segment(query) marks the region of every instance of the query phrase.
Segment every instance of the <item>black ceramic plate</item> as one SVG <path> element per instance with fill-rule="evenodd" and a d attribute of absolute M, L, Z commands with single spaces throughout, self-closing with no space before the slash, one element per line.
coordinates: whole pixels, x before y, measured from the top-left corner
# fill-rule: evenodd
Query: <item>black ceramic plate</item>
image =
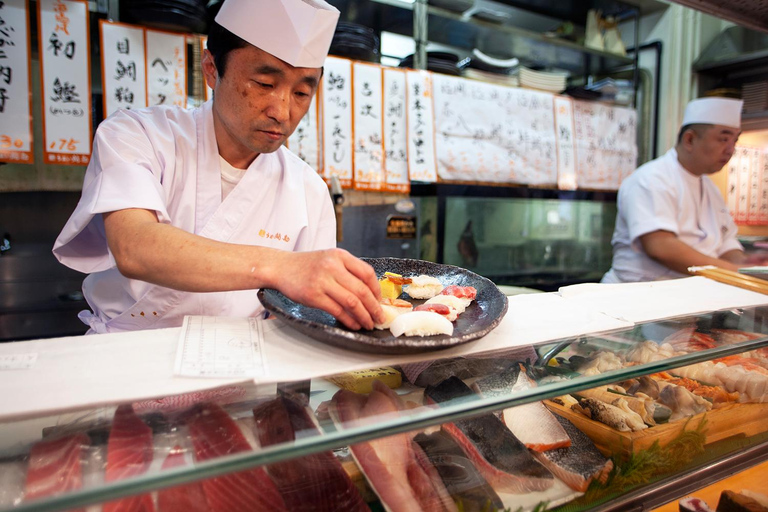
<path fill-rule="evenodd" d="M 388 271 L 410 277 L 425 274 L 438 278 L 444 285 L 474 286 L 477 290 L 477 298 L 454 323 L 453 336 L 441 335 L 421 337 L 393 337 L 389 330 L 359 331 L 348 330 L 332 316 L 320 310 L 298 304 L 273 289 L 261 289 L 257 295 L 265 308 L 293 328 L 315 339 L 353 351 L 395 354 L 413 353 L 448 348 L 477 339 L 487 334 L 497 326 L 507 311 L 507 300 L 505 295 L 489 280 L 463 268 L 420 260 L 389 258 L 362 258 L 372 266 L 379 277 Z M 417 305 L 426 301 L 410 299 L 405 292 L 401 297 Z"/>

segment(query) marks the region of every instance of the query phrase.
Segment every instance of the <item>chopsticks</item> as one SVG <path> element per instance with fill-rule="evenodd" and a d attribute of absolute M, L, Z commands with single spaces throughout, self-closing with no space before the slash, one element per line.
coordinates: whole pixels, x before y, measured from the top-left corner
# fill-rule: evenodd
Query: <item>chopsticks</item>
<path fill-rule="evenodd" d="M 706 277 L 719 282 L 735 286 L 760 293 L 768 294 L 768 281 L 758 278 L 714 266 L 701 266 L 697 267 L 688 267 L 689 273 Z"/>

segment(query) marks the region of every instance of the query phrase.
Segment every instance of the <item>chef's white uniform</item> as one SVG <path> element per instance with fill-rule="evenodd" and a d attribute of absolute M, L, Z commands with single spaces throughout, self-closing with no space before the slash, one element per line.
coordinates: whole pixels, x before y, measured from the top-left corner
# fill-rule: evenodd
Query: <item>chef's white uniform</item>
<path fill-rule="evenodd" d="M 744 250 L 736 238 L 737 228 L 716 185 L 706 176 L 698 177 L 687 171 L 679 162 L 675 149 L 670 149 L 666 154 L 640 167 L 621 184 L 617 199 L 618 213 L 612 241 L 613 249 L 613 266 L 603 277 L 602 282 L 607 283 L 647 281 L 684 277 L 652 259 L 644 252 L 639 238 L 643 235 L 660 230 L 674 233 L 681 241 L 707 256 L 718 257 L 731 250 Z"/>
<path fill-rule="evenodd" d="M 92 158 L 86 173 L 81 200 L 54 245 L 53 253 L 65 265 L 88 274 L 83 285 L 84 296 L 93 310 L 81 312 L 80 318 L 91 327 L 91 332 L 109 332 L 180 326 L 185 315 L 252 316 L 264 312 L 254 290 L 202 293 L 183 292 L 122 277 L 108 248 L 101 213 L 130 208 L 154 210 L 160 222 L 218 241 L 269 247 L 291 251 L 307 251 L 335 247 L 335 216 L 326 184 L 313 169 L 285 148 L 257 157 L 239 182 L 223 201 L 220 159 L 214 134 L 211 102 L 194 110 L 171 107 L 157 107 L 139 110 L 122 110 L 101 123 L 96 133 Z"/>

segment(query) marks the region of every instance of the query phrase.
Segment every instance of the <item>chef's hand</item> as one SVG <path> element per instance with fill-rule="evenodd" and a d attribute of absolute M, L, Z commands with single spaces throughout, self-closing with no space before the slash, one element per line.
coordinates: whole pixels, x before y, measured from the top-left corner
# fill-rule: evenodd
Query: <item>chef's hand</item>
<path fill-rule="evenodd" d="M 280 255 L 279 274 L 271 285 L 289 298 L 305 305 L 326 311 L 350 329 L 357 330 L 361 328 L 373 329 L 374 324 L 383 322 L 384 318 L 380 303 L 380 288 L 374 271 L 371 266 L 342 249 L 329 249 L 329 250 L 305 252 L 285 252 Z"/>

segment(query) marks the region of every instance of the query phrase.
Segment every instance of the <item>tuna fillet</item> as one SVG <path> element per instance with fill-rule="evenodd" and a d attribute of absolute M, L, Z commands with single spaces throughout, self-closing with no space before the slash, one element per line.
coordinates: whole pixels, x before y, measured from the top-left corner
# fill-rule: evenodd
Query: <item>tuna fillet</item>
<path fill-rule="evenodd" d="M 30 452 L 29 461 L 24 489 L 24 501 L 32 500 L 64 493 L 81 488 L 83 480 L 81 460 L 82 451 L 91 443 L 87 435 L 81 433 L 51 440 L 43 440 L 35 443 Z"/>
<path fill-rule="evenodd" d="M 131 405 L 124 405 L 117 408 L 114 417 L 107 444 L 107 461 L 105 473 L 105 481 L 109 482 L 138 476 L 145 473 L 153 459 L 153 443 L 152 430 L 135 414 Z M 105 503 L 103 507 L 103 512 L 154 512 L 155 508 L 151 497 L 148 493 Z"/>
<path fill-rule="evenodd" d="M 210 509 L 214 512 L 274 512 L 286 510 L 286 506 L 277 489 L 262 468 L 255 468 L 208 479 L 201 482 Z M 206 404 L 201 408 L 190 422 L 189 427 L 197 461 L 204 461 L 251 450 L 250 445 L 237 425 L 222 408 L 214 404 Z"/>
<path fill-rule="evenodd" d="M 267 469 L 289 509 L 308 512 L 341 510 L 354 512 L 369 510 L 357 489 L 332 452 L 323 452 L 271 465 Z M 284 443 L 292 443 L 298 436 L 305 437 L 321 434 L 304 405 L 289 397 L 282 396 L 256 407 L 253 411 L 256 422 L 255 431 L 261 446 L 269 446 Z"/>
<path fill-rule="evenodd" d="M 201 482 L 192 482 L 192 483 L 165 489 L 158 490 L 158 512 L 209 512 L 210 508 L 206 501 Z M 179 446 L 175 446 L 170 452 L 163 463 L 162 470 L 186 466 L 183 449 Z"/>
<path fill-rule="evenodd" d="M 505 425 L 494 414 L 486 414 L 476 417 L 457 420 L 453 423 L 444 424 L 441 429 L 450 434 L 462 448 L 491 486 L 502 492 L 521 493 L 546 490 L 554 484 L 553 475 L 531 455 L 523 443 L 519 441 Z M 425 396 L 437 403 L 443 404 L 457 398 L 473 396 L 473 392 L 464 382 L 452 376 L 436 386 L 431 386 L 425 389 Z"/>

